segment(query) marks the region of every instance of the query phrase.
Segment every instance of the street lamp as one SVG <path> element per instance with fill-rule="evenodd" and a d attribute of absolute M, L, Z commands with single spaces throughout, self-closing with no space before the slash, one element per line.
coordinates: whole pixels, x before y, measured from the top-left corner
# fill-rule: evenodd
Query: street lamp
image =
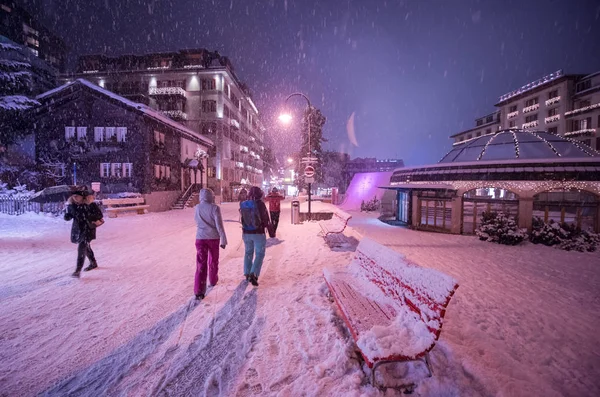
<path fill-rule="evenodd" d="M 312 163 L 311 140 L 311 123 L 312 107 L 309 98 L 305 94 L 301 93 L 292 93 L 284 100 L 284 105 L 287 109 L 287 103 L 289 99 L 295 96 L 300 96 L 304 98 L 307 102 L 308 106 L 308 117 L 307 121 L 308 127 L 308 158 L 305 164 L 309 165 Z M 312 182 L 308 182 L 308 219 L 311 220 L 311 198 Z M 289 124 L 292 119 L 291 114 L 286 112 L 279 115 L 279 119 L 282 123 Z"/>

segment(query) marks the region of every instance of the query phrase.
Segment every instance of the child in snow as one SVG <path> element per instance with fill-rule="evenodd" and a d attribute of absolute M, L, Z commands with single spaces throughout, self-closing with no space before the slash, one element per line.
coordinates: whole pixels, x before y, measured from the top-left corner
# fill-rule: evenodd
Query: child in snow
<path fill-rule="evenodd" d="M 208 264 L 208 278 L 211 286 L 215 286 L 218 281 L 219 247 L 225 249 L 227 241 L 219 206 L 214 203 L 214 192 L 210 189 L 202 189 L 200 192 L 200 202 L 195 207 L 195 221 L 197 225 L 196 241 L 195 243 L 197 251 L 196 262 L 197 267 L 195 275 L 194 292 L 197 300 L 204 298 L 206 292 L 207 270 Z"/>
<path fill-rule="evenodd" d="M 88 271 L 98 267 L 95 257 L 90 244 L 96 237 L 96 227 L 99 223 L 103 223 L 103 216 L 101 210 L 95 202 L 93 194 L 87 190 L 87 187 L 83 186 L 81 190 L 70 196 L 64 218 L 67 221 L 73 220 L 71 231 L 71 242 L 78 245 L 78 251 L 76 269 L 72 276 L 79 278 L 86 256 L 89 260 L 90 264 L 83 271 Z"/>
<path fill-rule="evenodd" d="M 261 200 L 263 193 L 261 189 L 257 187 L 251 187 L 248 193 L 248 199 L 240 203 L 240 211 L 242 215 L 242 219 L 243 239 L 245 247 L 244 266 L 244 275 L 249 282 L 254 286 L 258 286 L 258 279 L 265 255 L 266 247 L 266 241 L 265 230 L 269 225 L 270 221 L 268 212 L 265 203 Z"/>

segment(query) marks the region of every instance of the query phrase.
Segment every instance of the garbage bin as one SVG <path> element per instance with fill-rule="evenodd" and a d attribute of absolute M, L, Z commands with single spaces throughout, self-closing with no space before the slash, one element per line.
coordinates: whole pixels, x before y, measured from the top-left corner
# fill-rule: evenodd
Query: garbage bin
<path fill-rule="evenodd" d="M 300 224 L 300 202 L 297 200 L 293 200 L 291 204 L 291 223 L 294 224 Z"/>

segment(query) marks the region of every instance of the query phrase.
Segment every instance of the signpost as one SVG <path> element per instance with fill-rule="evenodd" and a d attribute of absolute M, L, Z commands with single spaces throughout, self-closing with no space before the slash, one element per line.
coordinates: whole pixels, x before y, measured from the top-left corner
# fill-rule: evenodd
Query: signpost
<path fill-rule="evenodd" d="M 307 165 L 304 170 L 305 182 L 308 183 L 308 207 L 309 221 L 311 217 L 311 197 L 312 183 L 314 182 L 315 170 L 313 166 L 309 165 Z M 304 162 L 304 157 L 303 160 Z"/>

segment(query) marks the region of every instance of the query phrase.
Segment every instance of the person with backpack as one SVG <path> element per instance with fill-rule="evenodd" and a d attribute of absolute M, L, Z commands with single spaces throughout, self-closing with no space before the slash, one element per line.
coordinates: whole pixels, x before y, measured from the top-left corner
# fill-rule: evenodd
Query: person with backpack
<path fill-rule="evenodd" d="M 274 187 L 271 192 L 271 193 L 266 196 L 266 200 L 269 204 L 269 209 L 271 220 L 270 238 L 275 238 L 280 216 L 281 209 L 280 206 L 280 202 L 284 199 L 283 196 L 278 193 L 278 188 Z"/>
<path fill-rule="evenodd" d="M 219 206 L 215 204 L 214 194 L 211 189 L 205 188 L 199 192 L 200 203 L 195 206 L 195 221 L 197 225 L 196 240 L 195 244 L 197 253 L 196 260 L 196 267 L 194 287 L 194 293 L 198 301 L 205 297 L 207 276 L 207 266 L 208 268 L 208 279 L 212 287 L 218 283 L 219 246 L 224 250 L 227 244 L 227 239 Z"/>
<path fill-rule="evenodd" d="M 244 275 L 249 282 L 254 286 L 258 286 L 258 281 L 266 250 L 266 240 L 265 229 L 269 227 L 270 219 L 265 203 L 261 200 L 263 193 L 259 187 L 251 187 L 249 191 L 247 200 L 240 203 L 240 210 L 242 217 L 242 221 L 243 239 L 245 247 L 244 266 Z"/>
<path fill-rule="evenodd" d="M 64 217 L 65 221 L 73 220 L 71 231 L 71 243 L 78 244 L 76 269 L 72 276 L 79 279 L 86 257 L 89 259 L 90 264 L 83 271 L 89 271 L 98 268 L 98 265 L 90 244 L 92 240 L 96 239 L 96 228 L 104 223 L 102 211 L 94 201 L 95 199 L 93 193 L 89 192 L 86 186 L 83 186 L 68 198 L 68 203 Z"/>

